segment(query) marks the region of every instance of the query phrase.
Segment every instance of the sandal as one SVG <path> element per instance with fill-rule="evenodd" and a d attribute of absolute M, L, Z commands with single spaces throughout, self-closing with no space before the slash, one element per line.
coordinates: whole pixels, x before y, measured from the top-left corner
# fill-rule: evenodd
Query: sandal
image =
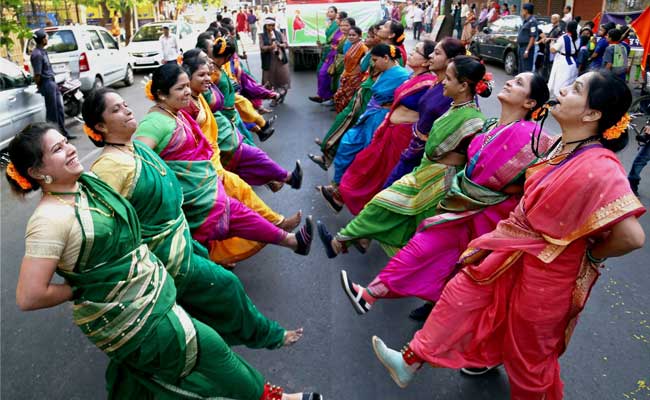
<path fill-rule="evenodd" d="M 382 340 L 376 336 L 372 336 L 372 344 L 374 352 L 377 357 L 389 373 L 394 382 L 401 388 L 406 388 L 415 375 L 415 372 L 411 370 L 404 360 L 402 356 L 401 352 L 388 348 Z"/>
<path fill-rule="evenodd" d="M 336 257 L 338 254 L 331 244 L 333 237 L 330 233 L 325 225 L 321 221 L 317 221 L 317 227 L 319 236 L 325 248 L 326 253 L 327 257 L 331 259 Z"/>
<path fill-rule="evenodd" d="M 316 154 L 309 153 L 308 155 L 309 159 L 319 166 L 319 167 L 325 171 L 329 170 L 328 169 L 322 156 L 314 155 Z"/>
<path fill-rule="evenodd" d="M 317 103 L 322 103 L 326 100 L 318 96 L 311 96 L 310 95 L 309 100 Z"/>
<path fill-rule="evenodd" d="M 352 304 L 356 312 L 360 315 L 367 313 L 371 309 L 372 305 L 365 300 L 362 295 L 364 289 L 359 286 L 360 290 L 356 289 L 354 284 L 348 280 L 347 272 L 343 269 L 340 274 L 341 282 L 344 291 L 348 298 Z"/>
<path fill-rule="evenodd" d="M 321 146 L 322 144 L 322 142 L 321 138 L 315 138 L 314 143 L 315 141 L 316 145 Z"/>
<path fill-rule="evenodd" d="M 300 161 L 298 160 L 297 159 L 294 170 L 292 171 L 291 176 L 288 182 L 287 183 L 292 187 L 290 188 L 296 189 L 296 190 L 301 188 L 303 177 L 303 173 Z"/>
<path fill-rule="evenodd" d="M 281 190 L 284 185 L 284 182 L 272 181 L 266 184 L 266 186 L 274 193 L 279 192 L 277 191 Z"/>
<path fill-rule="evenodd" d="M 340 204 L 335 198 L 334 190 L 327 186 L 320 186 L 320 192 L 322 196 L 330 207 L 334 212 L 338 213 L 343 209 L 343 204 Z"/>
<path fill-rule="evenodd" d="M 278 101 L 280 104 L 284 103 L 285 98 L 288 93 L 288 90 L 283 88 L 284 89 L 280 89 L 280 98 L 279 96 Z"/>
<path fill-rule="evenodd" d="M 321 394 L 317 393 L 307 392 L 308 393 L 303 393 L 302 398 L 302 400 L 324 400 L 324 398 Z"/>
<path fill-rule="evenodd" d="M 294 252 L 300 255 L 308 255 L 310 251 L 311 244 L 313 239 L 313 219 L 310 214 L 306 219 L 304 224 L 301 228 L 295 235 L 298 244 L 297 248 Z"/>

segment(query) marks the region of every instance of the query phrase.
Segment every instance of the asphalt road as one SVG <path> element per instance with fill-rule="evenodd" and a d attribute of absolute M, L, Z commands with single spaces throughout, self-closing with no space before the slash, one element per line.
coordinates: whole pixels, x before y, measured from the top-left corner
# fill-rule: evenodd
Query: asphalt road
<path fill-rule="evenodd" d="M 379 302 L 369 314 L 359 317 L 352 309 L 339 284 L 339 270 L 345 269 L 358 281 L 366 283 L 385 265 L 387 258 L 375 244 L 365 256 L 355 252 L 328 260 L 317 238 L 309 258 L 301 257 L 274 246 L 268 246 L 256 256 L 237 265 L 236 272 L 260 310 L 289 328 L 304 327 L 305 337 L 293 347 L 274 351 L 235 348 L 270 380 L 291 390 L 318 390 L 329 399 L 346 400 L 389 399 L 506 399 L 510 396 L 507 376 L 502 368 L 482 377 L 468 378 L 453 370 L 423 368 L 409 388 L 402 390 L 395 385 L 373 354 L 370 342 L 371 335 L 379 335 L 392 347 L 401 347 L 421 325 L 406 318 L 409 311 L 421 303 L 416 298 Z M 72 323 L 70 304 L 33 312 L 21 312 L 15 304 L 15 288 L 23 251 L 25 225 L 40 195 L 21 200 L 9 193 L 7 182 L 1 179 L 1 243 L 2 265 L 0 272 L 0 343 L 1 347 L 0 398 L 9 399 L 101 399 L 106 397 L 104 375 L 107 358 L 91 344 Z M 561 360 L 566 399 L 650 399 L 650 328 L 650 275 L 649 271 L 650 245 L 633 254 L 610 261 L 594 290 L 567 352 Z M 285 189 L 275 194 L 263 188 L 257 192 L 273 208 L 288 215 L 298 209 L 326 222 L 332 229 L 342 226 L 351 218 L 347 211 L 335 216 L 313 189 L 314 185 L 326 183 L 331 177 L 307 159 L 306 153 L 318 151 L 312 139 L 324 135 L 334 116 L 326 107 L 309 102 L 306 97 L 315 93 L 316 81 L 314 72 L 293 73 L 292 87 L 285 104 L 277 107 L 276 135 L 261 146 L 283 166 L 290 169 L 297 158 L 302 160 L 305 172 L 303 187 L 300 191 Z M 143 95 L 142 73 L 131 88 L 117 88 L 140 118 L 152 104 Z M 98 152 L 75 124 L 71 130 L 80 137 L 75 142 L 87 167 Z M 486 116 L 498 116 L 498 102 L 495 96 L 480 102 Z M 641 189 L 641 199 L 648 204 L 650 197 L 650 173 L 645 169 Z M 625 167 L 629 168 L 637 146 L 632 144 L 619 155 Z M 497 91 L 506 79 L 501 66 L 489 65 L 488 69 L 494 73 Z M 256 75 L 260 77 L 259 56 L 251 52 L 250 66 Z M 548 121 L 548 131 L 559 133 L 555 121 Z M 650 236 L 650 218 L 644 215 L 642 222 Z"/>

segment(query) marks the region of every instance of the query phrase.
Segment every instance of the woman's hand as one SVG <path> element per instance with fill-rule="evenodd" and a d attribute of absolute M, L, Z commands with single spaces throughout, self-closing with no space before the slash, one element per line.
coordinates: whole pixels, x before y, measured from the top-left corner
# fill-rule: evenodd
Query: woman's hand
<path fill-rule="evenodd" d="M 16 300 L 17 304 L 21 310 L 26 311 L 52 307 L 63 303 L 72 299 L 72 287 L 66 282 L 62 284 L 56 284 L 51 282 L 53 276 L 57 267 L 58 260 L 42 258 L 24 257 L 20 270 L 16 292 Z"/>

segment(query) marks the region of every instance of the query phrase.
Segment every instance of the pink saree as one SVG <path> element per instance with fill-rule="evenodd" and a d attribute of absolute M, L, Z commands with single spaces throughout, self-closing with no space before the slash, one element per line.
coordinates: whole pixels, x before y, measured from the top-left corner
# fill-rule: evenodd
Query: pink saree
<path fill-rule="evenodd" d="M 420 91 L 425 91 L 435 84 L 437 78 L 433 75 L 427 73 L 410 78 L 395 90 L 394 100 L 391 109 L 375 133 L 369 146 L 356 155 L 354 160 L 343 176 L 339 186 L 339 191 L 343 198 L 345 204 L 353 215 L 357 215 L 369 200 L 381 190 L 387 178 L 399 160 L 402 153 L 410 143 L 413 123 L 394 124 L 390 122 L 391 115 L 401 104 L 401 100 Z"/>
<path fill-rule="evenodd" d="M 450 190 L 438 207 L 438 214 L 423 221 L 415 235 L 406 246 L 399 250 L 368 288 L 374 296 L 391 298 L 412 296 L 434 302 L 438 300 L 446 283 L 455 270 L 456 262 L 471 240 L 492 231 L 499 221 L 508 217 L 519 201 L 520 195 L 509 195 L 502 192 L 507 186 L 523 181 L 524 170 L 537 160 L 530 147 L 531 137 L 535 124 L 529 121 L 519 121 L 513 124 L 496 126 L 496 120 L 486 122 L 492 129 L 475 137 L 468 147 L 468 164 L 454 179 Z M 540 151 L 546 151 L 556 139 L 542 134 L 540 145 Z"/>
<path fill-rule="evenodd" d="M 504 364 L 510 381 L 512 399 L 536 399 L 555 400 L 563 398 L 558 358 L 565 350 L 577 319 L 599 274 L 597 267 L 587 261 L 585 251 L 590 240 L 625 218 L 641 215 L 645 210 L 630 188 L 624 169 L 614 154 L 598 145 L 586 146 L 556 166 L 543 162 L 529 169 L 523 197 L 508 219 L 501 221 L 495 230 L 472 241 L 460 261 L 465 264 L 480 263 L 467 266 L 449 282 L 423 328 L 416 333 L 410 345 L 417 356 L 436 366 L 452 368 Z"/>

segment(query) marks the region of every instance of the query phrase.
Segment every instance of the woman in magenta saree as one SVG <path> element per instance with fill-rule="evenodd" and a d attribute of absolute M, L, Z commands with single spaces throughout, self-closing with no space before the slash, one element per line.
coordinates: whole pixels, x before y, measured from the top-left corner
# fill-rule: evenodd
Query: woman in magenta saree
<path fill-rule="evenodd" d="M 266 243 L 274 244 L 293 249 L 296 253 L 304 255 L 308 254 L 311 242 L 311 221 L 308 216 L 306 223 L 297 234 L 287 233 L 227 194 L 212 162 L 214 150 L 197 123 L 184 109 L 189 106 L 191 93 L 189 77 L 178 64 L 167 63 L 154 71 L 148 95 L 157 103 L 141 121 L 135 134 L 137 138 L 150 147 L 165 161 L 174 172 L 183 190 L 183 207 L 193 238 L 207 247 L 211 247 L 210 242 L 236 237 Z"/>
<path fill-rule="evenodd" d="M 412 133 L 412 124 L 418 120 L 417 110 L 419 101 L 422 96 L 436 81 L 436 77 L 429 72 L 429 65 L 428 58 L 435 48 L 435 42 L 425 40 L 417 44 L 409 58 L 407 64 L 413 71 L 413 76 L 396 89 L 392 106 L 389 112 L 379 127 L 374 133 L 370 145 L 359 153 L 344 174 L 339 187 L 339 191 L 345 204 L 353 215 L 358 214 L 363 207 L 376 193 L 380 191 L 386 179 L 399 160 L 402 152 L 409 144 Z"/>
<path fill-rule="evenodd" d="M 464 269 L 450 281 L 423 328 L 417 332 L 401 354 L 388 348 L 379 338 L 373 336 L 373 349 L 398 385 L 406 387 L 424 361 L 438 367 L 454 368 L 495 366 L 503 363 L 508 374 L 512 400 L 559 400 L 564 396 L 558 359 L 566 349 L 577 319 L 599 274 L 599 267 L 607 257 L 621 256 L 641 247 L 646 237 L 637 219 L 645 210 L 631 190 L 623 168 L 612 150 L 621 150 L 627 142 L 627 133 L 620 126 L 626 126 L 625 113 L 631 102 L 631 92 L 625 84 L 607 70 L 582 74 L 571 87 L 563 88 L 552 111 L 562 128 L 561 143 L 548 157 L 528 170 L 523 198 L 508 218 L 500 222 L 495 230 L 472 241 L 461 259 Z"/>
<path fill-rule="evenodd" d="M 346 271 L 341 272 L 343 287 L 357 312 L 362 314 L 368 311 L 377 299 L 413 296 L 432 302 L 437 301 L 446 283 L 455 270 L 456 262 L 471 240 L 492 231 L 500 220 L 506 219 L 521 197 L 525 169 L 538 160 L 531 148 L 531 135 L 536 125 L 527 119 L 548 100 L 549 92 L 545 81 L 541 76 L 530 73 L 522 73 L 507 82 L 498 96 L 502 106 L 500 118 L 486 121 L 482 133 L 476 136 L 469 145 L 467 156 L 468 162 L 464 169 L 455 176 L 450 189 L 437 207 L 437 214 L 422 221 L 416 233 L 403 248 L 399 250 L 367 288 L 349 282 Z M 540 151 L 545 152 L 555 139 L 543 133 L 541 137 Z M 359 291 L 363 291 L 362 296 L 356 301 Z"/>

